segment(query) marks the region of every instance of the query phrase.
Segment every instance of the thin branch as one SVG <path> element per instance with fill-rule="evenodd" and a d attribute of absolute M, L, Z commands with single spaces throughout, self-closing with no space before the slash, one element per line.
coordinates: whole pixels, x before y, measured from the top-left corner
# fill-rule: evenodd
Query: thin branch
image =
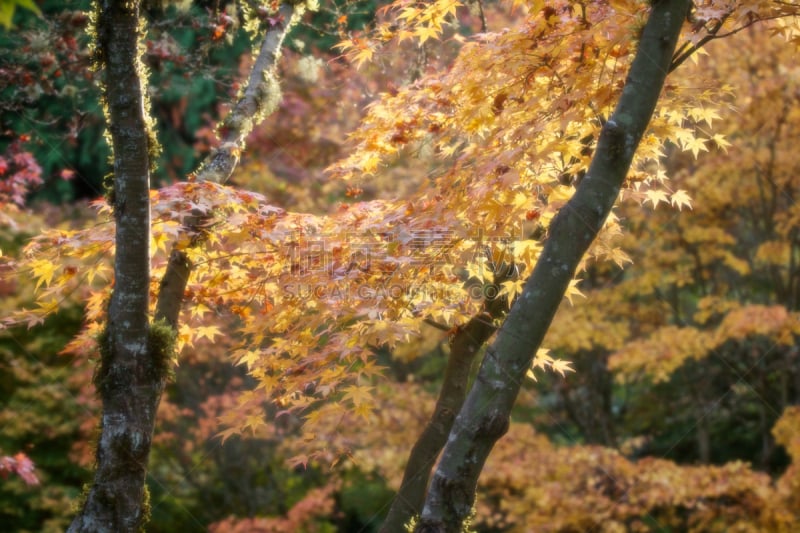
<path fill-rule="evenodd" d="M 479 16 L 481 23 L 481 32 L 484 33 L 487 31 L 487 22 L 483 6 L 483 0 L 476 0 L 478 7 L 479 12 Z"/>
<path fill-rule="evenodd" d="M 286 35 L 298 18 L 299 11 L 293 5 L 286 3 L 279 8 L 277 20 L 266 34 L 252 68 L 246 88 L 242 96 L 223 122 L 224 135 L 221 139 L 221 145 L 208 156 L 195 175 L 196 181 L 210 181 L 224 184 L 229 178 L 238 164 L 240 153 L 244 150 L 247 135 L 252 131 L 253 127 L 276 109 L 280 101 L 280 89 L 275 71 L 280 55 L 281 46 Z"/>
<path fill-rule="evenodd" d="M 709 34 L 699 40 L 696 44 L 692 45 L 688 42 L 683 44 L 676 54 L 669 68 L 669 72 L 673 71 L 690 57 L 698 50 L 711 41 L 732 36 L 758 23 L 787 17 L 791 15 L 785 13 L 751 20 L 742 26 L 729 31 L 725 33 L 718 33 L 721 28 L 723 23 L 731 14 L 727 13 L 713 30 L 709 30 Z M 686 50 L 687 45 L 690 47 Z"/>
<path fill-rule="evenodd" d="M 244 149 L 246 137 L 257 123 L 276 109 L 280 98 L 280 90 L 275 72 L 277 62 L 280 57 L 280 48 L 286 35 L 299 17 L 300 10 L 288 3 L 280 6 L 278 21 L 267 31 L 258 56 L 254 62 L 247 87 L 224 123 L 226 129 L 222 145 L 208 156 L 196 174 L 195 180 L 225 183 L 238 164 L 240 152 Z M 179 314 L 183 303 L 184 293 L 193 266 L 185 251 L 173 249 L 160 285 L 156 309 L 156 319 L 164 320 L 173 327 L 177 327 Z M 196 216 L 186 220 L 187 228 L 194 228 L 202 222 L 202 216 Z"/>
<path fill-rule="evenodd" d="M 693 44 L 689 41 L 688 41 L 681 46 L 678 52 L 676 52 L 669 68 L 669 72 L 673 71 L 690 57 L 703 46 L 715 38 L 717 32 L 721 29 L 723 24 L 730 16 L 732 12 L 728 12 L 720 18 L 720 19 L 712 29 L 708 30 L 708 34 L 702 38 L 697 43 Z"/>

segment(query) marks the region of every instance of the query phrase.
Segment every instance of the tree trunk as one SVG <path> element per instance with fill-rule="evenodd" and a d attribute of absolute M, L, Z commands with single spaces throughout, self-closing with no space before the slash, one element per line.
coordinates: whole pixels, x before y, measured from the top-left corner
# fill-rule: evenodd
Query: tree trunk
<path fill-rule="evenodd" d="M 146 466 L 151 444 L 156 409 L 164 384 L 163 372 L 150 351 L 149 301 L 150 263 L 149 252 L 150 228 L 148 131 L 145 118 L 144 91 L 139 54 L 139 2 L 135 0 L 120 1 L 104 0 L 98 3 L 97 37 L 99 55 L 105 69 L 105 95 L 114 156 L 113 206 L 116 225 L 115 285 L 110 304 L 106 331 L 101 343 L 101 359 L 95 379 L 102 402 L 101 434 L 97 447 L 95 479 L 82 509 L 71 525 L 68 531 L 125 532 L 138 530 L 144 518 L 143 504 Z"/>
<path fill-rule="evenodd" d="M 680 30 L 691 3 L 687 0 L 655 0 L 617 108 L 604 126 L 590 167 L 572 199 L 563 207 L 552 223 L 549 237 L 538 262 L 522 293 L 512 308 L 494 343 L 488 348 L 477 378 L 455 423 L 442 457 L 433 477 L 421 518 L 416 528 L 418 532 L 460 532 L 463 521 L 470 513 L 473 506 L 478 477 L 494 444 L 508 429 L 510 413 L 525 375 L 582 257 L 604 223 L 617 197 L 635 152 L 653 112 L 671 63 Z"/>
<path fill-rule="evenodd" d="M 405 531 L 405 525 L 421 513 L 432 469 L 451 431 L 456 415 L 462 407 L 466 394 L 471 368 L 481 348 L 496 330 L 494 320 L 500 318 L 508 309 L 506 296 L 485 299 L 482 312 L 474 317 L 464 326 L 458 329 L 450 338 L 450 353 L 438 399 L 431 418 L 410 452 L 401 484 L 380 531 L 386 533 Z M 513 265 L 504 265 L 502 272 L 495 272 L 494 295 L 500 292 L 499 284 L 512 277 Z"/>
<path fill-rule="evenodd" d="M 146 519 L 145 477 L 157 410 L 171 360 L 185 286 L 192 267 L 182 251 L 173 251 L 160 285 L 154 323 L 149 322 L 150 262 L 149 144 L 139 44 L 140 26 L 139 1 L 100 0 L 98 5 L 97 42 L 100 61 L 105 69 L 105 97 L 114 156 L 114 178 L 113 201 L 116 229 L 115 284 L 110 304 L 106 331 L 101 342 L 101 361 L 94 379 L 103 405 L 95 478 L 82 509 L 69 528 L 70 532 L 119 532 L 138 531 Z M 246 136 L 254 125 L 277 107 L 281 97 L 275 70 L 283 39 L 305 9 L 288 4 L 279 7 L 277 22 L 270 27 L 253 67 L 247 89 L 228 118 L 228 135 L 199 171 L 197 179 L 224 182 L 235 169 Z"/>

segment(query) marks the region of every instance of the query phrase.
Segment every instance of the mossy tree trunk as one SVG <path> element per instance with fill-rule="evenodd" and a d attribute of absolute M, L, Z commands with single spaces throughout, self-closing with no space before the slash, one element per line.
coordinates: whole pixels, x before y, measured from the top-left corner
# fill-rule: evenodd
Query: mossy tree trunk
<path fill-rule="evenodd" d="M 151 445 L 156 409 L 164 384 L 164 376 L 149 350 L 150 218 L 149 191 L 149 146 L 139 44 L 139 1 L 100 0 L 98 5 L 97 36 L 98 51 L 104 71 L 104 91 L 114 155 L 113 203 L 116 226 L 115 285 L 109 307 L 107 328 L 101 347 L 101 361 L 97 371 L 96 382 L 103 406 L 95 478 L 82 509 L 71 525 L 68 531 L 123 532 L 139 530 L 144 517 L 144 492 L 147 461 Z"/>
<path fill-rule="evenodd" d="M 100 343 L 101 361 L 94 379 L 103 405 L 95 478 L 82 508 L 69 528 L 69 532 L 127 532 L 140 530 L 146 518 L 145 480 L 157 409 L 171 362 L 185 285 L 191 272 L 191 265 L 183 252 L 175 251 L 171 256 L 158 291 L 154 320 L 150 323 L 150 227 L 149 172 L 151 155 L 155 142 L 149 127 L 145 92 L 146 78 L 141 63 L 139 0 L 98 0 L 96 37 L 99 63 L 103 70 L 104 95 L 114 155 L 113 204 L 116 227 L 115 282 L 108 313 L 107 327 Z M 196 175 L 196 179 L 224 182 L 235 169 L 247 135 L 257 123 L 276 109 L 280 99 L 276 65 L 285 36 L 306 9 L 305 5 L 286 3 L 277 9 L 277 22 L 269 27 L 254 63 L 246 89 L 227 119 L 228 135 L 223 139 L 222 146 L 211 154 Z"/>
<path fill-rule="evenodd" d="M 671 65 L 678 37 L 691 3 L 687 0 L 659 0 L 652 3 L 652 10 L 642 35 L 641 42 L 616 109 L 604 126 L 589 169 L 573 197 L 561 210 L 552 223 L 549 237 L 535 268 L 485 356 L 475 382 L 456 420 L 433 478 L 416 531 L 458 533 L 473 507 L 478 477 L 494 444 L 508 429 L 510 412 L 524 378 L 581 259 L 608 216 L 630 167 L 634 153 L 647 127 Z"/>

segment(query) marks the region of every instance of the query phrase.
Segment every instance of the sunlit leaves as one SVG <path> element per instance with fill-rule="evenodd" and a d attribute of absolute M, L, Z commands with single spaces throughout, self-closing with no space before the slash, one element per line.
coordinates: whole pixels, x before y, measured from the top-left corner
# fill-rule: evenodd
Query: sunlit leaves
<path fill-rule="evenodd" d="M 688 358 L 699 358 L 705 356 L 713 346 L 713 341 L 711 336 L 694 328 L 680 328 L 672 326 L 668 326 L 660 329 L 645 340 L 629 342 L 625 347 L 615 353 L 609 361 L 610 368 L 618 372 L 620 376 L 643 374 L 650 376 L 655 383 L 668 379 L 672 372 L 685 363 Z"/>
<path fill-rule="evenodd" d="M 458 8 L 463 4 L 458 0 L 435 0 L 428 2 L 418 2 L 414 0 L 397 0 L 381 10 L 390 18 L 391 22 L 383 22 L 379 24 L 371 35 L 351 36 L 342 39 L 336 46 L 349 59 L 358 67 L 371 60 L 382 43 L 393 40 L 400 42 L 413 39 L 419 46 L 423 46 L 429 39 L 440 39 L 446 26 L 453 22 Z"/>
<path fill-rule="evenodd" d="M 30 266 L 31 272 L 36 281 L 36 290 L 44 283 L 45 288 L 49 286 L 52 280 L 58 265 L 48 260 L 34 260 Z"/>
<path fill-rule="evenodd" d="M 694 137 L 685 141 L 681 140 L 681 145 L 682 149 L 689 151 L 693 154 L 694 158 L 698 156 L 699 152 L 708 150 L 706 146 L 706 140 L 698 137 Z"/>
<path fill-rule="evenodd" d="M 662 190 L 649 190 L 645 192 L 645 201 L 650 203 L 653 207 L 655 207 L 661 202 L 667 203 L 668 199 L 666 192 Z"/>
<path fill-rule="evenodd" d="M 585 177 L 602 128 L 622 90 L 648 3 L 631 1 L 581 3 L 563 1 L 526 3 L 512 26 L 448 42 L 461 50 L 450 69 L 422 73 L 416 82 L 385 94 L 371 105 L 360 127 L 349 138 L 350 154 L 329 168 L 332 181 L 345 183 L 347 203 L 332 206 L 328 216 L 288 212 L 272 206 L 268 197 L 206 182 L 181 182 L 152 192 L 152 294 L 157 295 L 170 250 L 183 250 L 192 265 L 178 337 L 180 346 L 193 347 L 231 335 L 237 342 L 230 359 L 245 366 L 256 381 L 255 394 L 243 397 L 238 417 L 227 419 L 254 433 L 264 430 L 263 405 L 279 408 L 283 416 L 303 416 L 311 434 L 324 424 L 320 412 L 341 418 L 348 412 L 366 420 L 373 410 L 371 380 L 381 373 L 375 365 L 375 351 L 418 341 L 427 322 L 447 331 L 459 327 L 480 311 L 485 297 L 498 295 L 512 302 L 523 290 L 523 280 L 534 267 L 553 220 Z M 661 161 L 676 146 L 699 160 L 735 144 L 741 135 L 732 127 L 719 132 L 732 91 L 698 75 L 690 80 L 670 79 L 621 196 L 636 203 L 636 212 L 652 214 L 651 208 L 715 206 L 720 211 L 754 190 L 733 190 L 712 174 L 705 187 L 673 186 Z M 600 349 L 617 352 L 614 362 L 621 373 L 663 380 L 688 360 L 703 356 L 722 342 L 749 338 L 733 310 L 711 304 L 702 320 L 716 323 L 722 337 L 695 326 L 653 322 L 637 341 L 629 327 L 597 311 L 582 311 L 578 281 L 572 280 L 565 297 L 577 307 L 568 313 L 592 324 L 571 328 L 548 345 L 565 350 Z M 102 320 L 108 298 L 114 234 L 107 206 L 103 206 L 96 225 L 88 229 L 49 231 L 32 240 L 17 271 L 31 276 L 38 291 L 37 308 L 12 318 L 33 325 L 77 291 L 88 304 L 86 330 L 74 348 L 87 349 Z M 742 276 L 761 264 L 785 265 L 793 253 L 766 241 L 751 261 L 738 252 L 734 233 L 703 221 L 677 230 L 657 260 L 668 266 L 664 273 L 652 267 L 623 288 L 642 297 L 657 293 L 665 283 L 680 289 L 709 278 L 712 267 Z M 393 39 L 426 48 L 454 33 L 460 3 L 454 0 L 421 3 L 399 0 L 385 10 L 372 33 L 345 35 L 339 49 L 359 66 L 380 56 L 381 44 Z M 695 25 L 687 24 L 682 41 L 699 43 L 715 23 L 740 23 L 779 8 L 744 2 L 740 13 L 713 2 L 697 6 Z M 622 267 L 631 262 L 620 220 L 612 214 L 579 270 L 581 278 L 592 262 L 607 261 Z M 418 188 L 404 198 L 356 202 L 369 180 L 388 173 L 400 159 L 413 160 L 408 181 Z M 789 316 L 770 330 L 765 322 L 779 322 L 772 311 L 749 307 L 756 335 L 786 336 L 794 328 Z M 748 149 L 759 171 L 772 159 L 785 163 L 783 151 L 756 144 Z M 568 364 L 541 352 L 533 367 L 565 373 Z M 800 221 L 800 210 L 787 210 L 774 223 L 786 234 Z M 674 254 L 677 244 L 693 247 L 692 260 Z M 641 245 L 654 248 L 661 242 L 652 238 Z M 735 170 L 718 158 L 720 170 Z M 708 288 L 723 294 L 729 287 Z M 659 307 L 648 316 L 663 316 Z"/>
<path fill-rule="evenodd" d="M 683 207 L 691 208 L 691 199 L 687 192 L 683 190 L 678 190 L 670 196 L 670 201 L 671 205 L 681 211 Z"/>
<path fill-rule="evenodd" d="M 345 51 L 352 62 L 358 67 L 371 60 L 375 52 L 373 45 L 368 41 L 354 37 L 350 39 L 345 39 L 335 46 Z"/>
<path fill-rule="evenodd" d="M 331 169 L 337 178 L 362 181 L 387 166 L 410 144 L 434 145 L 434 153 L 446 161 L 459 154 L 451 170 L 437 179 L 434 193 L 440 205 L 461 220 L 480 221 L 487 226 L 537 220 L 543 229 L 575 190 L 570 184 L 585 172 L 601 125 L 615 102 L 635 47 L 635 34 L 630 31 L 631 17 L 643 10 L 644 4 L 633 2 L 610 6 L 594 5 L 574 9 L 565 3 L 529 12 L 525 24 L 505 32 L 485 34 L 466 44 L 450 72 L 423 80 L 373 105 L 360 130 L 351 137 L 356 150 Z M 708 138 L 698 136 L 697 126 L 711 127 L 718 118 L 716 94 L 702 86 L 683 91 L 673 84 L 651 126 L 654 135 L 648 135 L 638 156 L 640 161 L 657 160 L 662 154 L 661 146 L 670 140 L 696 155 L 707 149 Z M 690 205 L 687 195 L 667 189 L 664 175 L 642 178 L 649 184 L 642 194 L 628 196 L 652 204 L 667 203 L 679 208 Z M 488 199 L 500 197 L 507 190 L 510 198 L 497 201 L 497 210 Z M 569 33 L 571 41 L 560 38 Z M 614 261 L 625 262 L 619 255 Z"/>
<path fill-rule="evenodd" d="M 719 134 L 715 134 L 711 137 L 717 147 L 721 149 L 725 152 L 727 152 L 727 148 L 731 146 L 731 143 L 726 140 L 723 135 Z"/>
<path fill-rule="evenodd" d="M 531 368 L 527 370 L 526 375 L 527 377 L 536 381 L 536 376 L 534 372 L 537 368 L 543 370 L 547 370 L 549 369 L 556 372 L 562 376 L 568 371 L 570 372 L 574 371 L 570 362 L 550 357 L 548 349 L 540 348 L 534 357 Z"/>

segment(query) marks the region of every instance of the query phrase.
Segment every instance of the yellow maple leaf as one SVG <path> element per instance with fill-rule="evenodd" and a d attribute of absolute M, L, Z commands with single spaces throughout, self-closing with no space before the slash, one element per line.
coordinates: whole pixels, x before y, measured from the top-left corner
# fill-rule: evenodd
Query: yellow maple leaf
<path fill-rule="evenodd" d="M 573 298 L 575 296 L 577 296 L 585 298 L 585 296 L 577 287 L 578 283 L 583 280 L 577 279 L 572 279 L 569 284 L 565 293 L 565 296 L 571 305 L 574 305 Z"/>
<path fill-rule="evenodd" d="M 33 275 L 36 280 L 35 289 L 39 289 L 43 284 L 47 288 L 51 283 L 58 264 L 54 262 L 46 259 L 40 259 L 32 262 L 30 267 Z"/>
<path fill-rule="evenodd" d="M 177 341 L 176 351 L 180 352 L 184 346 L 192 347 L 194 346 L 192 333 L 192 329 L 189 325 L 184 323 L 180 325 L 179 330 Z"/>
<path fill-rule="evenodd" d="M 706 122 L 710 126 L 712 126 L 713 120 L 721 118 L 714 108 L 700 107 L 698 108 L 689 109 L 688 114 L 696 120 Z"/>
<path fill-rule="evenodd" d="M 720 134 L 716 134 L 712 136 L 712 139 L 718 148 L 724 151 L 723 152 L 727 153 L 727 148 L 732 144 L 726 140 L 724 135 Z"/>
<path fill-rule="evenodd" d="M 569 361 L 553 358 L 550 354 L 550 350 L 547 348 L 539 348 L 525 376 L 537 382 L 534 370 L 538 368 L 544 370 L 550 369 L 564 376 L 566 372 L 570 372 L 574 371 Z"/>
<path fill-rule="evenodd" d="M 344 394 L 344 399 L 352 401 L 353 405 L 357 407 L 363 404 L 369 404 L 372 400 L 372 396 L 371 392 L 373 387 L 353 385 L 343 389 Z"/>
<path fill-rule="evenodd" d="M 696 159 L 700 151 L 708 151 L 706 144 L 707 139 L 697 137 L 693 137 L 683 141 L 683 145 L 682 148 L 691 152 Z"/>
<path fill-rule="evenodd" d="M 237 365 L 245 364 L 250 371 L 257 361 L 259 361 L 261 355 L 259 351 L 253 350 L 246 350 L 241 356 L 237 362 Z"/>
<path fill-rule="evenodd" d="M 167 248 L 168 236 L 164 233 L 154 233 L 151 238 L 151 248 L 154 252 L 157 251 L 167 252 Z"/>
<path fill-rule="evenodd" d="M 362 45 L 358 46 L 357 50 L 351 55 L 351 59 L 355 64 L 356 68 L 360 68 L 363 64 L 371 60 L 374 55 L 374 49 L 366 43 Z"/>
<path fill-rule="evenodd" d="M 608 253 L 609 258 L 618 266 L 622 269 L 626 263 L 632 263 L 633 261 L 628 254 L 624 252 L 621 248 L 615 247 Z"/>
<path fill-rule="evenodd" d="M 564 360 L 558 359 L 552 360 L 551 366 L 552 370 L 559 373 L 561 376 L 565 376 L 565 372 L 574 372 L 574 370 L 571 366 L 571 362 Z"/>
<path fill-rule="evenodd" d="M 509 280 L 502 283 L 502 287 L 499 293 L 500 296 L 507 295 L 509 303 L 515 299 L 517 295 L 521 293 L 523 289 L 525 281 L 524 279 L 517 279 L 513 280 Z"/>
<path fill-rule="evenodd" d="M 200 326 L 194 329 L 194 337 L 197 339 L 206 338 L 213 342 L 215 336 L 219 335 L 220 331 L 218 326 L 210 325 L 212 326 Z"/>
<path fill-rule="evenodd" d="M 647 201 L 651 202 L 652 206 L 655 207 L 661 202 L 667 203 L 668 199 L 667 194 L 662 190 L 649 190 L 645 192 L 645 204 Z"/>
<path fill-rule="evenodd" d="M 425 43 L 428 39 L 438 39 L 442 29 L 433 25 L 424 25 L 422 26 L 418 26 L 414 31 L 414 35 L 419 38 L 419 44 L 421 45 Z"/>
<path fill-rule="evenodd" d="M 365 402 L 355 406 L 354 413 L 360 418 L 367 420 L 369 419 L 374 409 L 373 408 L 370 403 Z"/>
<path fill-rule="evenodd" d="M 680 189 L 672 194 L 670 198 L 670 202 L 673 207 L 677 207 L 680 211 L 684 205 L 690 209 L 692 208 L 691 202 L 691 198 L 685 190 Z"/>

